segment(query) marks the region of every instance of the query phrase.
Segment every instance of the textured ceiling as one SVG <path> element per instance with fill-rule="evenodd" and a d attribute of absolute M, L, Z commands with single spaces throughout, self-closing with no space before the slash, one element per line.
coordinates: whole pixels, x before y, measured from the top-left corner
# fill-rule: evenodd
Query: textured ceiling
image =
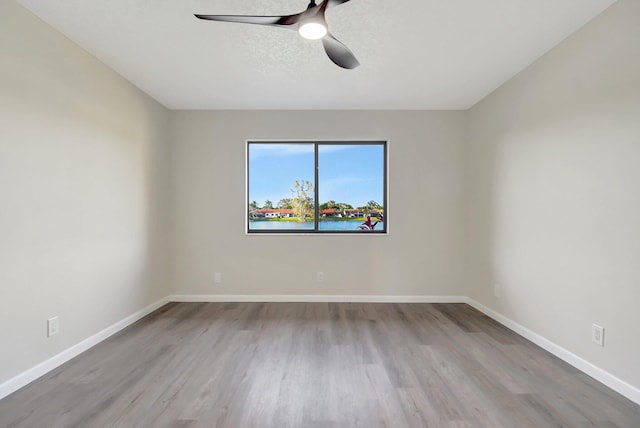
<path fill-rule="evenodd" d="M 165 106 L 172 109 L 466 109 L 473 105 L 612 4 L 615 0 L 355 0 L 327 10 L 327 21 L 331 32 L 351 49 L 361 64 L 356 70 L 345 70 L 337 67 L 326 57 L 320 42 L 302 39 L 295 32 L 271 27 L 197 20 L 192 13 L 217 14 L 285 15 L 305 10 L 307 0 L 17 0 L 21 4 L 84 48 Z"/>

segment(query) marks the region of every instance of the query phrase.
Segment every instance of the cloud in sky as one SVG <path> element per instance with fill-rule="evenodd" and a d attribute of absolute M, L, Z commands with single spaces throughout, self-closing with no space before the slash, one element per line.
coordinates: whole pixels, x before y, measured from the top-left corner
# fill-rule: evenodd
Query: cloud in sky
<path fill-rule="evenodd" d="M 287 156 L 306 155 L 314 153 L 314 146 L 310 144 L 294 144 L 286 143 L 288 144 L 259 143 L 250 143 L 250 159 L 256 159 L 262 157 L 280 157 Z"/>

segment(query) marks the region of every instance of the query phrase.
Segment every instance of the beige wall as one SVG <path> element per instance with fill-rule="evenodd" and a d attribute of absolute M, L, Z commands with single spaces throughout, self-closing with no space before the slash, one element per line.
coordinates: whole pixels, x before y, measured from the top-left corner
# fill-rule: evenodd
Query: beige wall
<path fill-rule="evenodd" d="M 168 209 L 168 142 L 167 135 L 168 111 L 60 34 L 11 1 L 1 1 L 0 8 L 0 323 L 0 384 L 167 295 L 166 213 Z M 46 318 L 59 315 L 60 334 L 46 339 Z"/>
<path fill-rule="evenodd" d="M 640 206 L 640 1 L 621 0 L 597 18 L 470 110 L 469 159 L 469 220 L 471 235 L 470 268 L 468 274 L 469 294 L 473 298 L 638 388 L 640 381 Z M 591 323 L 598 323 L 606 328 L 604 349 L 590 342 Z M 494 284 L 501 285 L 500 299 L 494 295 Z"/>
<path fill-rule="evenodd" d="M 464 197 L 464 137 L 466 114 L 461 112 L 307 111 L 228 111 L 208 112 L 180 111 L 173 115 L 172 187 L 173 203 L 173 290 L 175 294 L 332 295 L 460 295 L 462 288 Z M 390 180 L 389 184 L 390 234 L 385 236 L 245 236 L 245 139 L 288 139 L 384 139 L 389 141 Z M 215 271 L 222 272 L 222 284 L 213 284 Z M 325 282 L 316 282 L 316 271 L 324 271 Z"/>

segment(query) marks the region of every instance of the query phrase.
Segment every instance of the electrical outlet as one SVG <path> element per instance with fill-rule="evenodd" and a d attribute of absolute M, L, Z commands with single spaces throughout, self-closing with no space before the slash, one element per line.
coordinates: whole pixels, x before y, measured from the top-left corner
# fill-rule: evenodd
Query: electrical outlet
<path fill-rule="evenodd" d="M 50 337 L 55 335 L 58 334 L 59 330 L 59 320 L 57 316 L 49 319 L 47 319 L 47 337 Z"/>
<path fill-rule="evenodd" d="M 494 293 L 495 297 L 500 298 L 501 296 L 501 285 L 497 283 L 495 283 L 494 286 Z"/>
<path fill-rule="evenodd" d="M 324 273 L 322 272 L 317 272 L 317 282 L 323 282 L 324 278 Z"/>
<path fill-rule="evenodd" d="M 592 324 L 592 341 L 597 344 L 601 346 L 604 346 L 604 327 L 600 326 L 596 324 Z"/>
<path fill-rule="evenodd" d="M 221 272 L 215 272 L 214 275 L 214 283 L 221 283 Z"/>

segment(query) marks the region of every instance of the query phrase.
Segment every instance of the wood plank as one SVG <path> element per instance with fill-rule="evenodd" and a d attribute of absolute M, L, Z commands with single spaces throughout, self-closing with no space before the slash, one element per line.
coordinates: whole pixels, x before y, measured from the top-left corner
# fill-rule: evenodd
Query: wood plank
<path fill-rule="evenodd" d="M 434 427 L 438 428 L 485 427 L 640 427 L 640 407 L 465 304 L 281 303 L 170 303 L 29 385 L 0 401 L 0 427 L 67 427 L 142 426 L 188 428 L 205 427 Z"/>

